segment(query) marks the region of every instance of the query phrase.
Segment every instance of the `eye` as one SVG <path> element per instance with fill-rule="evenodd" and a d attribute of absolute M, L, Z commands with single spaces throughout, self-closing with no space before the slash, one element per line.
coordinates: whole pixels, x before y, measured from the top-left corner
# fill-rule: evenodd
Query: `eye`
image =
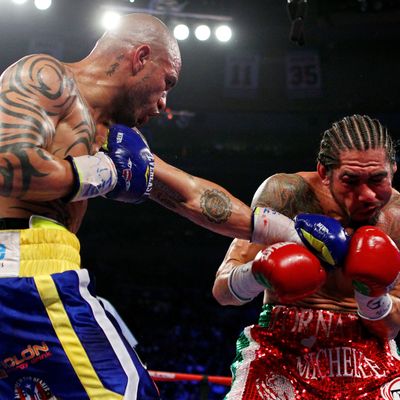
<path fill-rule="evenodd" d="M 354 187 L 358 185 L 359 184 L 359 180 L 356 178 L 346 178 L 342 180 L 343 185 L 350 187 Z"/>
<path fill-rule="evenodd" d="M 385 177 L 381 176 L 376 176 L 378 177 L 372 177 L 370 180 L 370 182 L 374 184 L 378 184 L 384 181 Z"/>
<path fill-rule="evenodd" d="M 166 78 L 165 82 L 166 88 L 166 90 L 168 90 L 175 86 L 176 82 L 177 81 L 173 78 Z"/>

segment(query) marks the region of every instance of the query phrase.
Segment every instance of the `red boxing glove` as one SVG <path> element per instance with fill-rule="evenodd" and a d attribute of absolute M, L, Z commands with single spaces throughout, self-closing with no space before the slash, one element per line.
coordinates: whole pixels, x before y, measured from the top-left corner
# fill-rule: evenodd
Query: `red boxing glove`
<path fill-rule="evenodd" d="M 348 253 L 344 265 L 344 273 L 353 280 L 353 284 L 355 291 L 355 295 L 359 308 L 358 312 L 361 317 L 372 320 L 382 319 L 389 314 L 392 306 L 392 301 L 388 293 L 396 284 L 398 280 L 400 271 L 400 252 L 396 245 L 390 237 L 378 228 L 371 226 L 365 226 L 358 229 L 353 235 L 351 239 Z"/>
<path fill-rule="evenodd" d="M 326 273 L 317 257 L 304 247 L 298 244 L 284 242 L 286 243 L 277 243 L 266 248 L 258 253 L 252 264 L 252 272 L 257 282 L 268 289 L 283 302 L 295 301 L 305 297 L 315 292 L 326 280 Z"/>
<path fill-rule="evenodd" d="M 392 289 L 396 282 L 400 271 L 400 252 L 396 245 L 388 235 L 378 228 L 371 226 L 365 226 L 358 229 L 353 235 L 351 239 L 348 253 L 345 261 L 344 270 L 346 275 L 353 279 L 353 283 L 356 290 L 361 293 L 368 296 L 375 297 L 383 295 Z"/>

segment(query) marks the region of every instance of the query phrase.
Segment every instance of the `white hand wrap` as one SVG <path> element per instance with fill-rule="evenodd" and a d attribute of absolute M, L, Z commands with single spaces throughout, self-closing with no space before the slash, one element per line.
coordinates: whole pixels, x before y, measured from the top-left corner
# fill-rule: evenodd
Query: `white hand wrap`
<path fill-rule="evenodd" d="M 257 243 L 270 245 L 279 242 L 293 242 L 304 246 L 294 226 L 294 221 L 280 213 L 269 208 L 256 207 L 253 211 L 253 231 L 251 241 Z"/>
<path fill-rule="evenodd" d="M 114 164 L 110 158 L 104 152 L 99 152 L 92 156 L 87 155 L 76 157 L 69 157 L 68 159 L 72 165 L 76 181 L 75 193 L 70 201 L 78 201 L 106 194 L 114 188 L 117 182 L 117 172 Z"/>
<path fill-rule="evenodd" d="M 233 297 L 242 303 L 246 303 L 250 301 L 265 289 L 265 287 L 258 283 L 255 278 L 252 272 L 252 261 L 235 268 L 230 272 L 228 280 L 228 287 Z"/>
<path fill-rule="evenodd" d="M 355 298 L 357 302 L 358 306 L 358 313 L 360 317 L 370 321 L 380 320 L 386 317 L 390 313 L 392 308 L 393 302 L 389 294 L 385 294 L 379 297 L 373 297 L 367 296 L 355 291 Z"/>

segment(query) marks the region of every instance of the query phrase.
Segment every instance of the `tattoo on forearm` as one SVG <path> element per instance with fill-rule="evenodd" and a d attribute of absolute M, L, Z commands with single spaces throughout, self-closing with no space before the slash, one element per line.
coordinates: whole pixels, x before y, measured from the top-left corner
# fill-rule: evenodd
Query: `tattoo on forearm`
<path fill-rule="evenodd" d="M 154 178 L 153 188 L 151 192 L 151 197 L 156 201 L 166 207 L 172 210 L 176 210 L 179 203 L 186 201 L 180 194 L 172 190 L 166 185 L 156 178 Z"/>
<path fill-rule="evenodd" d="M 203 215 L 210 221 L 218 224 L 226 222 L 230 216 L 232 212 L 232 204 L 230 198 L 226 194 L 218 190 L 214 189 L 212 190 L 206 190 L 202 195 L 200 199 L 200 205 Z"/>
<path fill-rule="evenodd" d="M 12 192 L 13 188 L 13 181 L 15 177 L 19 170 L 22 175 L 22 181 L 21 194 L 25 193 L 29 190 L 31 179 L 34 177 L 43 177 L 47 175 L 47 174 L 42 173 L 36 168 L 32 165 L 26 152 L 27 145 L 21 148 L 16 146 L 12 146 L 6 150 L 18 159 L 18 163 L 17 167 L 8 160 L 4 159 L 7 165 L 0 168 L 0 175 L 3 179 L 3 183 L 1 193 L 4 196 L 10 196 Z M 4 151 L 4 146 L 0 147 L 0 152 Z"/>

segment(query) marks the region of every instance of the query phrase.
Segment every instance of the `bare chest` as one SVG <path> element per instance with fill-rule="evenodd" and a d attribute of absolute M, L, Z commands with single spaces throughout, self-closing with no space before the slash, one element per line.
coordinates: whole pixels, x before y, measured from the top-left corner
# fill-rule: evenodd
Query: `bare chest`
<path fill-rule="evenodd" d="M 92 118 L 86 105 L 79 95 L 77 96 L 67 114 L 60 119 L 55 129 L 55 133 L 52 141 L 48 146 L 47 150 L 59 158 L 64 158 L 68 155 L 76 156 L 93 153 L 93 144 L 95 140 L 95 126 Z"/>

